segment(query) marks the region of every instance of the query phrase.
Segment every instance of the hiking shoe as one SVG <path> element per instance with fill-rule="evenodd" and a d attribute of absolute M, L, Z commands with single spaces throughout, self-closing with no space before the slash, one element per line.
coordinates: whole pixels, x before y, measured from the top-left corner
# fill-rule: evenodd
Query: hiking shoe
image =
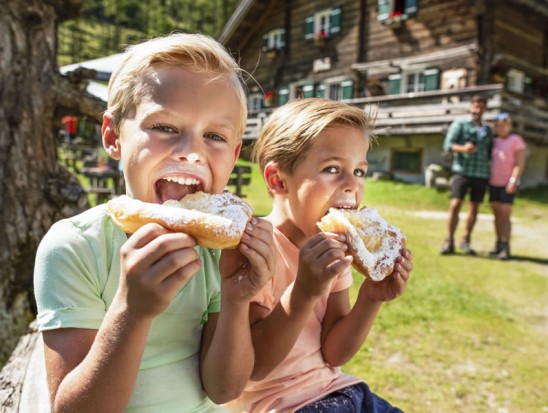
<path fill-rule="evenodd" d="M 445 239 L 440 250 L 440 254 L 442 255 L 446 255 L 453 254 L 454 252 L 454 244 L 453 240 L 448 238 L 449 239 Z"/>
<path fill-rule="evenodd" d="M 459 247 L 465 255 L 476 255 L 476 252 L 471 248 L 469 240 L 464 240 L 460 243 Z"/>
<path fill-rule="evenodd" d="M 506 260 L 510 259 L 510 251 L 508 243 L 501 243 L 501 249 L 497 255 L 496 256 L 497 259 L 502 260 Z"/>

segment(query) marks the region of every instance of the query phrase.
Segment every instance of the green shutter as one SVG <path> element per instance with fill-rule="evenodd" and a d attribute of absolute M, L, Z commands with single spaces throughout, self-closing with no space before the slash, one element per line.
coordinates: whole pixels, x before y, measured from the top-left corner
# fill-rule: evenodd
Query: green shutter
<path fill-rule="evenodd" d="M 353 97 L 353 80 L 346 80 L 342 82 L 341 83 L 342 95 L 342 99 L 352 99 Z"/>
<path fill-rule="evenodd" d="M 408 16 L 412 16 L 417 14 L 418 6 L 418 1 L 416 0 L 405 0 L 404 13 Z"/>
<path fill-rule="evenodd" d="M 305 19 L 305 39 L 309 40 L 313 38 L 314 36 L 314 27 L 315 21 L 314 16 L 310 16 Z"/>
<path fill-rule="evenodd" d="M 395 74 L 389 76 L 389 94 L 400 94 L 401 92 L 401 74 Z"/>
<path fill-rule="evenodd" d="M 435 68 L 431 68 L 424 71 L 424 90 L 427 91 L 438 90 L 439 88 L 439 69 Z"/>
<path fill-rule="evenodd" d="M 314 85 L 312 84 L 305 84 L 302 88 L 304 98 L 309 98 L 314 97 Z"/>
<path fill-rule="evenodd" d="M 378 15 L 377 20 L 381 22 L 386 21 L 389 17 L 391 11 L 390 0 L 378 0 Z"/>
<path fill-rule="evenodd" d="M 331 35 L 335 35 L 341 32 L 341 9 L 340 7 L 338 8 L 334 8 L 330 10 L 330 14 L 329 33 Z"/>
<path fill-rule="evenodd" d="M 268 50 L 269 48 L 269 34 L 267 33 L 263 35 L 263 50 Z"/>
<path fill-rule="evenodd" d="M 280 88 L 278 92 L 278 104 L 279 106 L 283 105 L 288 102 L 289 98 L 289 89 L 286 87 L 288 86 L 284 86 Z"/>
<path fill-rule="evenodd" d="M 315 88 L 315 97 L 324 98 L 325 96 L 325 92 L 326 86 L 323 84 L 317 84 Z"/>

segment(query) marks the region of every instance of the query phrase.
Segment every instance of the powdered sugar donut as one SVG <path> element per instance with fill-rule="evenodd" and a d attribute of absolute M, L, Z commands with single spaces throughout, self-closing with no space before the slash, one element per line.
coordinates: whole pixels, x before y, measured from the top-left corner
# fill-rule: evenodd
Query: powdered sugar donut
<path fill-rule="evenodd" d="M 401 250 L 404 246 L 405 237 L 399 229 L 385 221 L 374 208 L 365 208 L 359 210 L 339 209 L 331 208 L 326 216 L 318 223 L 318 227 L 325 232 L 342 233 L 346 235 L 350 253 L 353 257 L 353 266 L 361 273 L 376 281 L 380 281 L 393 272 L 395 259 L 401 254 Z"/>
<path fill-rule="evenodd" d="M 198 245 L 214 249 L 227 249 L 234 248 L 239 244 L 247 223 L 252 218 L 253 208 L 236 196 L 229 193 L 215 194 L 209 194 L 202 192 L 187 195 L 179 201 L 169 200 L 161 204 L 143 202 L 124 195 L 109 201 L 108 208 L 115 223 L 126 233 L 133 233 L 142 226 L 150 222 L 157 223 L 175 232 L 183 232 L 194 237 Z"/>

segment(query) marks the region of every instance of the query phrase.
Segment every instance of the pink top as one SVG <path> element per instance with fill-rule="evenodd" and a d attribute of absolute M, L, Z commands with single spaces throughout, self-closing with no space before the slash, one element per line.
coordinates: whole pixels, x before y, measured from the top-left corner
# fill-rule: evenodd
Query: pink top
<path fill-rule="evenodd" d="M 519 135 L 515 134 L 511 134 L 505 138 L 498 137 L 494 139 L 492 152 L 491 171 L 489 184 L 493 186 L 497 186 L 499 187 L 507 185 L 512 174 L 512 171 L 516 161 L 516 152 L 525 148 L 525 144 L 523 138 Z"/>
<path fill-rule="evenodd" d="M 362 380 L 342 373 L 339 368 L 334 368 L 326 364 L 321 353 L 321 324 L 325 314 L 328 296 L 328 293 L 319 299 L 314 309 L 314 315 L 310 318 L 287 357 L 263 380 L 249 383 L 241 397 L 228 405 L 235 412 L 263 413 L 273 411 L 277 413 L 292 412 L 305 405 L 322 398 L 335 390 L 355 384 Z M 299 249 L 280 232 L 274 228 L 274 240 L 278 251 L 276 275 L 272 280 L 260 293 L 256 301 L 272 310 L 279 301 L 287 302 L 292 288 L 298 266 Z M 349 288 L 352 283 L 352 273 L 350 268 L 332 283 L 331 292 L 337 292 Z"/>

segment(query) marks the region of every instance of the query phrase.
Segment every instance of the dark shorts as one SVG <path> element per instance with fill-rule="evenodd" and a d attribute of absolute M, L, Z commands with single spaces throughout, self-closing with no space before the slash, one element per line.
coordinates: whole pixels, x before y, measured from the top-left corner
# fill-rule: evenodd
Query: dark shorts
<path fill-rule="evenodd" d="M 296 413 L 354 413 L 358 412 L 371 413 L 404 413 L 400 409 L 392 406 L 388 402 L 371 392 L 367 384 L 363 382 L 340 389 L 331 393 L 322 399 L 307 405 L 296 411 Z"/>
<path fill-rule="evenodd" d="M 498 202 L 508 204 L 513 204 L 515 193 L 509 194 L 511 193 L 506 192 L 506 186 L 499 187 L 493 186 L 489 186 L 489 202 Z"/>
<path fill-rule="evenodd" d="M 464 199 L 467 193 L 470 193 L 470 202 L 482 203 L 488 186 L 488 178 L 483 178 L 469 177 L 463 175 L 455 174 L 454 177 L 451 188 L 451 198 Z"/>

